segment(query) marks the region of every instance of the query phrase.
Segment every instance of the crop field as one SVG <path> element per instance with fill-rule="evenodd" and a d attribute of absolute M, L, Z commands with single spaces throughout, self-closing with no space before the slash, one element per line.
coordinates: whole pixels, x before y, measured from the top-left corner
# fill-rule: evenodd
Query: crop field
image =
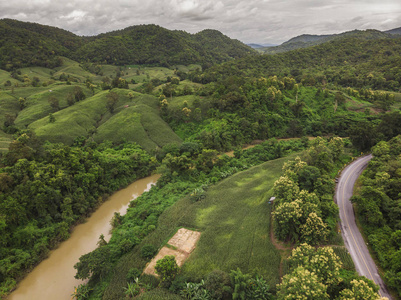
<path fill-rule="evenodd" d="M 205 199 L 192 205 L 191 209 L 180 219 L 180 225 L 190 228 L 196 228 L 203 233 L 197 247 L 183 267 L 183 273 L 192 278 L 199 278 L 217 268 L 227 272 L 238 267 L 244 272 L 258 271 L 267 281 L 272 286 L 279 282 L 279 267 L 281 258 L 279 252 L 271 242 L 269 237 L 271 208 L 266 201 L 273 195 L 272 189 L 274 183 L 280 175 L 283 163 L 289 159 L 289 157 L 268 162 L 232 176 L 209 189 Z"/>
<path fill-rule="evenodd" d="M 283 163 L 294 158 L 296 153 L 287 157 L 268 162 L 231 176 L 208 189 L 206 198 L 194 203 L 189 196 L 182 198 L 163 212 L 159 219 L 157 228 L 129 253 L 122 258 L 116 266 L 109 285 L 106 289 L 104 299 L 113 299 L 125 285 L 125 276 L 129 269 L 133 268 L 144 269 L 147 261 L 141 257 L 140 252 L 141 247 L 146 244 L 151 244 L 160 248 L 166 244 L 179 228 L 183 227 L 200 231 L 202 234 L 197 246 L 182 268 L 182 274 L 193 280 L 200 279 L 216 268 L 228 272 L 239 267 L 244 272 L 258 271 L 272 287 L 279 282 L 280 253 L 271 242 L 269 237 L 270 227 L 270 215 L 271 209 L 266 200 L 272 196 L 273 183 L 279 178 Z"/>

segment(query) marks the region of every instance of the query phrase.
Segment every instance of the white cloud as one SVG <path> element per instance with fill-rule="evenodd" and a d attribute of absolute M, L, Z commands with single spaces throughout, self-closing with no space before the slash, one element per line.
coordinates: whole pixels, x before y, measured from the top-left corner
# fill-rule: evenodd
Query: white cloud
<path fill-rule="evenodd" d="M 112 0 L 14 0 L 0 2 L 0 18 L 12 18 L 55 26 L 69 30 L 80 35 L 91 35 L 124 28 L 132 25 L 153 23 L 171 29 L 179 29 L 193 33 L 208 28 L 216 29 L 233 38 L 239 39 L 245 42 L 274 43 L 279 43 L 301 34 L 320 34 L 337 33 L 350 30 L 373 28 L 381 30 L 387 30 L 401 26 L 401 0 L 381 0 L 379 4 L 376 0 L 291 0 L 287 1 L 277 0 L 217 0 Z"/>

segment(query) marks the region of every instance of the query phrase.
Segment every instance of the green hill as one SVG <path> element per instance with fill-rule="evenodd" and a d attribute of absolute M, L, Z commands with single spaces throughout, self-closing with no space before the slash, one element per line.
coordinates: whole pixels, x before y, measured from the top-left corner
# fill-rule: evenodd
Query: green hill
<path fill-rule="evenodd" d="M 265 55 L 254 57 L 249 57 L 213 67 L 207 70 L 201 79 L 202 83 L 215 81 L 219 78 L 225 78 L 229 76 L 255 76 L 259 74 L 266 76 L 291 76 L 306 85 L 314 85 L 319 84 L 323 86 L 330 82 L 347 87 L 380 89 L 398 91 L 401 84 L 400 70 L 401 54 L 401 38 L 395 35 L 391 38 L 385 38 L 369 40 L 356 37 L 347 37 L 311 47 L 299 49 L 273 55 Z"/>
<path fill-rule="evenodd" d="M 190 34 L 183 31 L 172 31 L 156 25 L 141 25 L 128 27 L 122 30 L 115 31 L 91 37 L 81 37 L 62 29 L 38 24 L 7 19 L 1 19 L 0 24 L 0 69 L 13 70 L 24 67 L 37 66 L 52 68 L 61 66 L 63 62 L 58 56 L 63 56 L 85 62 L 120 65 L 134 64 L 171 65 L 175 64 L 210 63 L 219 63 L 231 59 L 257 53 L 253 49 L 238 41 L 230 38 L 215 30 L 205 30 L 196 34 Z"/>
<path fill-rule="evenodd" d="M 31 23 L 28 23 L 12 20 L 4 19 L 0 21 L 0 68 L 6 70 L 13 70 L 19 68 L 30 66 L 39 66 L 53 68 L 61 65 L 62 61 L 57 57 L 60 55 L 68 56 L 71 50 L 65 47 L 60 40 L 56 40 L 53 36 L 59 36 L 59 29 L 52 27 Z M 55 31 L 54 34 L 50 34 L 50 31 Z"/>
<path fill-rule="evenodd" d="M 173 142 L 180 144 L 181 140 L 161 118 L 157 108 L 157 98 L 136 93 L 133 99 L 128 98 L 129 90 L 123 90 L 113 89 L 120 96 L 113 115 L 109 112 L 106 106 L 108 91 L 101 92 L 87 99 L 54 113 L 55 122 L 50 122 L 48 115 L 51 111 L 49 104 L 42 100 L 50 93 L 46 91 L 27 102 L 32 102 L 29 107 L 21 112 L 16 122 L 17 126 L 29 124 L 28 128 L 33 130 L 40 139 L 52 142 L 62 142 L 66 144 L 72 144 L 77 137 L 92 137 L 97 143 L 106 140 L 116 143 L 127 141 L 136 142 L 148 151 L 156 149 Z M 54 94 L 60 94 L 74 87 L 68 86 L 63 86 L 54 90 Z M 40 120 L 37 116 L 43 116 Z"/>
<path fill-rule="evenodd" d="M 91 41 L 79 49 L 76 54 L 76 59 L 89 59 L 89 61 L 121 65 L 124 64 L 159 64 L 163 65 L 180 64 L 188 64 L 200 62 L 217 63 L 228 60 L 233 58 L 242 57 L 255 52 L 251 48 L 236 40 L 231 39 L 219 32 L 214 30 L 205 30 L 194 35 L 181 31 L 171 31 L 156 25 L 139 25 L 97 36 Z"/>
<path fill-rule="evenodd" d="M 305 34 L 295 37 L 280 45 L 275 47 L 269 47 L 258 49 L 267 54 L 272 54 L 284 52 L 301 48 L 305 48 L 313 46 L 318 45 L 332 41 L 340 40 L 344 38 L 355 38 L 363 40 L 373 40 L 385 38 L 391 38 L 392 36 L 390 33 L 378 31 L 379 30 L 366 30 L 362 31 L 358 30 L 351 31 L 338 34 L 328 35 L 313 35 Z"/>

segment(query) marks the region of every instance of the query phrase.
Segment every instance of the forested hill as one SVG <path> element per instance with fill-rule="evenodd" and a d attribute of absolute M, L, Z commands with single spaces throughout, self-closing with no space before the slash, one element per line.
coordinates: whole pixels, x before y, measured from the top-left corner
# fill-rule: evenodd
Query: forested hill
<path fill-rule="evenodd" d="M 240 42 L 232 39 L 215 30 L 205 30 L 196 34 L 191 34 L 181 31 L 171 31 L 156 25 L 146 25 L 132 26 L 125 29 L 91 37 L 81 37 L 65 30 L 49 26 L 7 19 L 1 19 L 0 24 L 0 69 L 10 70 L 31 66 L 57 67 L 62 63 L 58 56 L 63 56 L 80 61 L 88 61 L 118 65 L 131 64 L 154 64 L 167 66 L 171 64 L 186 64 L 195 63 L 206 64 L 223 62 L 231 59 L 245 56 L 256 52 L 251 48 Z"/>
<path fill-rule="evenodd" d="M 274 47 L 267 47 L 260 50 L 268 54 L 272 54 L 284 52 L 301 48 L 305 48 L 313 46 L 318 45 L 332 41 L 340 40 L 344 38 L 357 38 L 363 40 L 373 40 L 385 38 L 389 38 L 393 37 L 393 33 L 389 31 L 385 32 L 370 29 L 362 31 L 360 30 L 355 30 L 342 33 L 338 34 L 326 35 L 313 35 L 305 34 L 292 38 L 286 42 L 278 46 Z"/>
<path fill-rule="evenodd" d="M 292 76 L 298 81 L 306 85 L 311 85 L 332 83 L 346 87 L 384 89 L 398 91 L 401 84 L 401 37 L 372 40 L 363 40 L 353 37 L 349 37 L 308 48 L 295 50 L 274 55 L 265 55 L 254 57 L 250 57 L 215 66 L 207 70 L 199 79 L 202 83 L 211 82 L 234 75 L 242 77 L 247 76 L 274 76 Z"/>
<path fill-rule="evenodd" d="M 94 62 L 107 63 L 111 63 L 119 65 L 126 64 L 159 64 L 166 66 L 170 64 L 211 63 L 218 63 L 235 58 L 243 57 L 251 53 L 255 53 L 253 49 L 237 40 L 233 40 L 216 30 L 205 30 L 196 34 L 190 34 L 183 31 L 171 31 L 156 25 L 140 25 L 126 28 L 122 30 L 99 35 L 93 39 L 77 51 L 75 58 L 79 60 L 89 59 Z"/>

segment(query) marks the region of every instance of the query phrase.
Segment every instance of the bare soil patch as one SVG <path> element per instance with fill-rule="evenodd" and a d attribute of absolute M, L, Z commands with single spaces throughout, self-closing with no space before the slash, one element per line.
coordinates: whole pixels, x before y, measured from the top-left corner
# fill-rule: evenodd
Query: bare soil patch
<path fill-rule="evenodd" d="M 196 231 L 189 230 L 184 228 L 180 228 L 174 236 L 168 241 L 167 245 L 163 247 L 147 266 L 144 271 L 144 273 L 156 276 L 155 269 L 156 262 L 166 256 L 171 255 L 175 256 L 176 261 L 178 266 L 181 267 L 185 261 L 196 247 L 196 244 L 200 237 L 201 233 Z"/>

